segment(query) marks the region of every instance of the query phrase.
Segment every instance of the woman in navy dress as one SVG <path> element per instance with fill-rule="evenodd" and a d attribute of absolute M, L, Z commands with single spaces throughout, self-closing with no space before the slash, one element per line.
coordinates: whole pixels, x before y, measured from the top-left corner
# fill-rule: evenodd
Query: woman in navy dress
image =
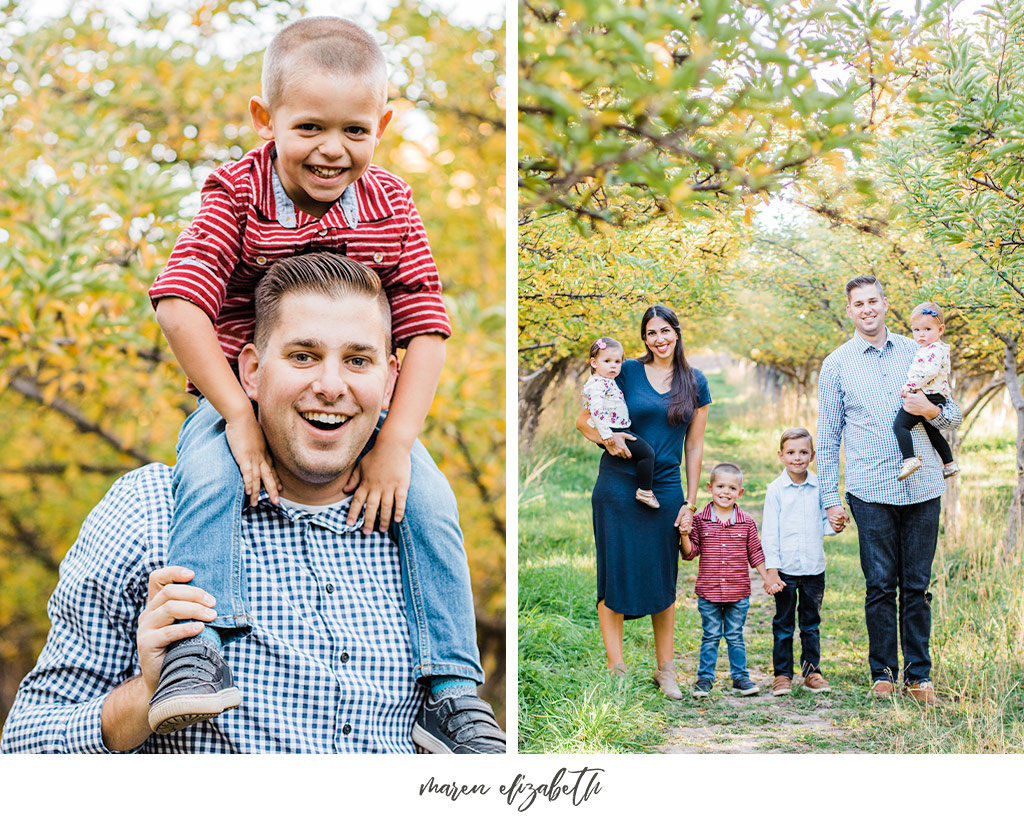
<path fill-rule="evenodd" d="M 606 447 L 592 496 L 594 530 L 597 550 L 597 595 L 599 619 L 610 672 L 619 676 L 627 673 L 623 658 L 623 620 L 651 615 L 658 663 L 654 678 L 668 698 L 682 698 L 675 676 L 673 642 L 679 534 L 690 529 L 701 472 L 701 462 L 710 395 L 705 376 L 686 362 L 677 317 L 667 306 L 651 306 L 642 318 L 641 334 L 647 353 L 642 359 L 625 361 L 617 380 L 628 405 L 632 429 L 655 450 L 654 492 L 661 509 L 652 509 L 635 499 L 635 466 L 628 461 L 628 436 L 616 432 L 606 443 L 589 423 L 585 409 L 576 425 L 587 438 Z M 685 448 L 686 495 L 680 481 Z"/>

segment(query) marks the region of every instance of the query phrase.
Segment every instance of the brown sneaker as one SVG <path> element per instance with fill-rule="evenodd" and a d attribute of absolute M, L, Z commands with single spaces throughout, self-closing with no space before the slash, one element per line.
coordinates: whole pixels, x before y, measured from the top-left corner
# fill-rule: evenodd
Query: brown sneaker
<path fill-rule="evenodd" d="M 822 676 L 820 672 L 811 672 L 806 675 L 803 680 L 803 688 L 808 691 L 814 693 L 830 692 L 831 688 L 826 679 Z"/>
<path fill-rule="evenodd" d="M 676 673 L 674 663 L 670 662 L 668 663 L 660 664 L 654 675 L 654 680 L 659 686 L 666 697 L 670 699 L 677 700 L 682 699 L 682 693 L 676 680 Z"/>
<path fill-rule="evenodd" d="M 891 698 L 893 690 L 893 682 L 884 679 L 875 681 L 871 689 L 871 696 L 880 699 L 887 699 Z"/>
<path fill-rule="evenodd" d="M 651 490 L 644 490 L 638 489 L 636 492 L 635 499 L 654 509 L 660 509 L 660 504 L 654 494 Z"/>
<path fill-rule="evenodd" d="M 901 468 L 897 476 L 897 480 L 904 480 L 919 469 L 922 464 L 921 458 L 914 456 L 903 461 Z"/>
<path fill-rule="evenodd" d="M 928 681 L 924 681 L 905 685 L 904 691 L 909 696 L 919 702 L 928 706 L 934 706 L 937 702 L 932 683 Z"/>
<path fill-rule="evenodd" d="M 772 686 L 772 695 L 777 696 L 786 695 L 791 693 L 791 689 L 792 681 L 790 677 L 780 675 L 775 677 Z"/>

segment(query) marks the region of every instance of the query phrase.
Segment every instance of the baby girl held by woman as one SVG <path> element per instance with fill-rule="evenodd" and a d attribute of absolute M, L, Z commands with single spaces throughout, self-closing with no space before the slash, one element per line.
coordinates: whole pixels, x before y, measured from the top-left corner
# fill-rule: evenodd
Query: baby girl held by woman
<path fill-rule="evenodd" d="M 615 380 L 621 369 L 624 356 L 624 347 L 611 337 L 600 337 L 592 345 L 590 351 L 590 363 L 591 375 L 583 389 L 584 405 L 591 415 L 589 422 L 599 433 L 606 445 L 612 443 L 614 432 L 623 432 L 629 436 L 628 449 L 637 466 L 638 489 L 635 496 L 637 500 L 656 510 L 660 505 L 652 490 L 654 465 L 654 451 L 645 441 L 629 431 L 630 421 L 628 410 L 623 393 Z"/>

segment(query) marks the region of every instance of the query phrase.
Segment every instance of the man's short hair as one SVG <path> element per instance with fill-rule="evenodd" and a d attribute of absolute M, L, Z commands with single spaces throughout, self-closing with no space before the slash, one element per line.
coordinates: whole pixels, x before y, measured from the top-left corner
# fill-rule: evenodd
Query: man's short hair
<path fill-rule="evenodd" d="M 386 62 L 380 46 L 368 32 L 354 22 L 336 17 L 309 17 L 297 21 L 284 28 L 273 38 L 264 55 L 261 82 L 263 100 L 271 111 L 283 101 L 288 82 L 314 72 L 361 78 L 367 83 L 380 87 L 381 107 L 387 103 L 388 76 Z"/>
<path fill-rule="evenodd" d="M 845 288 L 845 292 L 848 302 L 853 289 L 869 286 L 875 286 L 878 290 L 880 295 L 884 298 L 884 290 L 881 282 L 874 275 L 863 275 L 854 278 L 847 282 Z"/>
<path fill-rule="evenodd" d="M 390 306 L 378 275 L 366 266 L 340 254 L 328 252 L 316 252 L 282 259 L 272 265 L 255 290 L 255 322 L 254 343 L 258 352 L 262 353 L 278 320 L 282 297 L 294 293 L 317 294 L 336 299 L 356 295 L 376 300 L 383 318 L 387 356 L 393 352 Z"/>
<path fill-rule="evenodd" d="M 812 452 L 814 450 L 813 439 L 810 433 L 806 428 L 800 427 L 792 427 L 787 429 L 782 433 L 779 450 L 781 451 L 785 448 L 785 444 L 790 440 L 805 438 L 810 442 Z"/>
<path fill-rule="evenodd" d="M 713 484 L 717 474 L 729 474 L 738 477 L 741 485 L 743 481 L 743 471 L 737 464 L 729 462 L 722 462 L 715 465 L 710 473 L 709 482 Z"/>

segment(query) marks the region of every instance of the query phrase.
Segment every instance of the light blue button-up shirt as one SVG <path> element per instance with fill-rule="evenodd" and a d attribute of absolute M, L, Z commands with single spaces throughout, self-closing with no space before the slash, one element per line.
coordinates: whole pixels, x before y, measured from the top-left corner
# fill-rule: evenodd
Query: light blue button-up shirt
<path fill-rule="evenodd" d="M 791 576 L 816 575 L 825 570 L 823 536 L 835 534 L 828 522 L 820 497 L 818 480 L 814 473 L 808 472 L 805 482 L 796 484 L 785 469 L 767 488 L 764 505 L 761 532 L 761 539 L 766 568 L 779 570 Z"/>
<path fill-rule="evenodd" d="M 896 480 L 903 459 L 891 426 L 903 402 L 900 392 L 917 349 L 915 341 L 888 331 L 881 348 L 869 343 L 857 333 L 825 358 L 820 371 L 818 393 L 819 402 L 817 462 L 822 502 L 826 508 L 842 504 L 838 488 L 840 443 L 845 445 L 845 490 L 863 501 L 893 505 L 917 504 L 941 496 L 945 489 L 941 462 L 924 432 L 923 425 L 932 425 L 939 429 L 956 429 L 962 421 L 961 409 L 952 399 L 947 400 L 930 424 L 918 424 L 911 432 L 916 455 L 922 459 L 922 468 L 903 481 Z"/>

